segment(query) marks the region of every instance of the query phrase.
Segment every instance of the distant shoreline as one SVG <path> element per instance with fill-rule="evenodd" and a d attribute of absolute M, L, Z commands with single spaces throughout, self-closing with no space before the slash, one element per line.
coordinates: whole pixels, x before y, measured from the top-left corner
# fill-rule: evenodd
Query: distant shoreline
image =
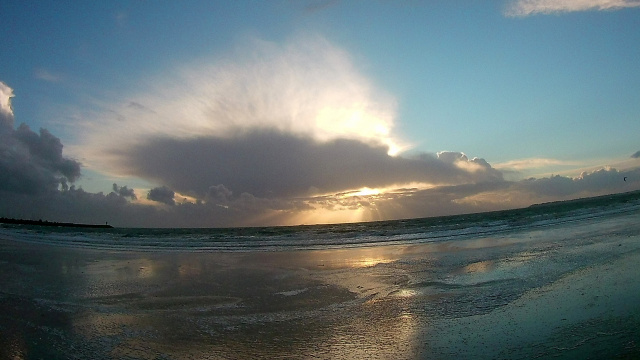
<path fill-rule="evenodd" d="M 84 224 L 61 222 L 54 222 L 39 220 L 12 219 L 10 218 L 0 218 L 0 223 L 6 224 L 25 225 L 47 226 L 64 227 L 87 228 L 113 228 L 113 226 L 106 224 Z"/>

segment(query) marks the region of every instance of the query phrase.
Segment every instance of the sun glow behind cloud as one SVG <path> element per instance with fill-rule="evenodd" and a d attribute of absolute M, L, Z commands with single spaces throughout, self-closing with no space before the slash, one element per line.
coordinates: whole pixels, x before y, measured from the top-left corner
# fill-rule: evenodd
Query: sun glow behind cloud
<path fill-rule="evenodd" d="M 122 165 L 129 149 L 154 139 L 174 139 L 178 141 L 235 141 L 247 134 L 276 132 L 300 138 L 319 143 L 349 140 L 386 148 L 387 155 L 394 156 L 407 147 L 393 133 L 397 105 L 395 99 L 377 88 L 365 77 L 356 70 L 349 55 L 320 37 L 298 37 L 282 46 L 253 38 L 228 56 L 202 59 L 142 83 L 147 85 L 135 93 L 112 103 L 103 103 L 104 111 L 85 117 L 90 120 L 79 123 L 83 142 L 69 146 L 72 153 L 81 155 L 86 165 L 119 176 L 140 176 L 139 168 Z M 256 223 L 290 223 L 321 223 L 370 220 L 378 219 L 373 198 L 387 189 L 355 188 L 340 194 L 329 194 L 335 199 L 325 202 L 315 199 L 302 203 L 305 211 L 292 211 L 288 208 L 266 212 L 255 219 Z M 175 202 L 213 201 L 198 195 L 194 188 L 173 188 L 176 193 Z M 203 158 L 202 166 L 222 166 L 219 161 Z M 180 161 L 164 167 L 173 167 L 175 172 L 187 171 Z M 165 186 L 165 181 L 151 175 L 141 178 Z M 235 206 L 243 202 L 241 190 L 234 193 Z M 208 186 L 234 185 L 223 181 L 212 181 Z M 181 148 L 175 154 L 193 163 Z M 226 159 L 223 166 L 238 166 Z M 232 205 L 221 202 L 220 207 L 230 209 Z M 279 175 L 284 183 L 288 174 L 283 173 Z M 262 203 L 276 200 L 253 199 Z M 255 156 L 246 154 L 244 160 Z M 344 196 L 352 198 L 344 201 Z"/>
<path fill-rule="evenodd" d="M 123 149 L 151 137 L 191 138 L 198 137 L 231 137 L 250 129 L 271 129 L 313 138 L 318 141 L 327 141 L 338 138 L 351 139 L 387 146 L 390 154 L 396 154 L 404 147 L 392 133 L 396 114 L 396 102 L 394 98 L 374 87 L 372 83 L 357 71 L 347 53 L 318 37 L 298 38 L 283 46 L 255 39 L 250 40 L 247 45 L 226 58 L 203 59 L 199 62 L 184 66 L 173 74 L 165 74 L 149 82 L 149 87 L 111 104 L 103 104 L 105 111 L 87 116 L 90 120 L 81 122 L 82 142 L 68 148 L 87 159 L 87 163 L 118 174 L 124 170 L 108 156 L 116 149 Z"/>
<path fill-rule="evenodd" d="M 389 215 L 384 213 L 399 200 L 410 198 L 419 192 L 437 188 L 437 186 L 424 183 L 410 183 L 403 186 L 393 186 L 382 188 L 371 188 L 365 187 L 355 190 L 332 194 L 319 195 L 300 200 L 309 207 L 294 214 L 288 214 L 285 224 L 290 225 L 328 223 L 351 223 L 367 221 L 377 221 L 386 219 Z"/>
<path fill-rule="evenodd" d="M 350 194 L 350 196 L 365 196 L 378 195 L 382 192 L 381 191 L 380 189 L 372 189 L 365 187 L 361 189 L 354 193 Z"/>

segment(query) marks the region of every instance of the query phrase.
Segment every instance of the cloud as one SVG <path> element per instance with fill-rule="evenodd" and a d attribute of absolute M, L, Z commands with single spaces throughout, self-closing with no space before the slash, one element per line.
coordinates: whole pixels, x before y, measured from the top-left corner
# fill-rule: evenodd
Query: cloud
<path fill-rule="evenodd" d="M 126 186 L 119 186 L 115 183 L 114 183 L 112 189 L 113 187 L 113 192 L 123 197 L 133 199 L 131 200 L 135 200 L 138 198 L 137 197 L 133 189 L 131 189 Z"/>
<path fill-rule="evenodd" d="M 150 82 L 153 86 L 105 108 L 105 113 L 78 127 L 85 142 L 76 149 L 91 166 L 114 174 L 139 177 L 204 201 L 212 186 L 221 185 L 237 198 L 245 193 L 268 199 L 307 196 L 312 193 L 333 193 L 368 187 L 374 188 L 414 182 L 445 185 L 503 180 L 501 174 L 482 159 L 469 159 L 463 154 L 452 157 L 444 153 L 438 155 L 422 154 L 409 158 L 394 156 L 403 146 L 393 132 L 397 102 L 358 72 L 348 54 L 320 37 L 298 37 L 282 45 L 252 39 L 233 54 L 186 66 Z"/>
<path fill-rule="evenodd" d="M 466 184 L 436 187 L 427 189 L 400 189 L 378 200 L 374 200 L 375 209 L 371 209 L 374 215 L 391 216 L 395 218 L 404 218 L 427 217 L 498 210 L 517 206 L 511 201 L 499 202 L 494 194 L 500 194 L 511 186 L 511 182 L 494 182 L 488 183 Z M 483 196 L 490 193 L 490 196 Z"/>
<path fill-rule="evenodd" d="M 3 82 L 0 81 L 0 133 L 6 129 L 12 129 L 14 125 L 14 117 L 13 110 L 11 106 L 11 98 L 14 97 L 13 89 L 11 88 Z"/>
<path fill-rule="evenodd" d="M 230 190 L 221 185 L 212 186 L 205 201 L 176 203 L 172 206 L 158 207 L 129 201 L 117 191 L 108 194 L 87 192 L 72 186 L 68 189 L 34 194 L 0 191 L 0 216 L 94 223 L 108 222 L 114 226 L 137 227 L 200 227 L 223 226 L 289 225 L 304 223 L 347 221 L 363 221 L 434 216 L 496 210 L 527 206 L 535 203 L 640 189 L 640 169 L 621 171 L 613 169 L 603 169 L 573 178 L 559 176 L 515 182 L 484 182 L 480 183 L 438 186 L 427 189 L 413 188 L 401 188 L 376 194 L 356 196 L 357 192 L 350 192 L 291 198 L 264 198 L 245 193 L 234 196 Z M 173 191 L 160 187 L 150 197 L 171 204 Z M 619 180 L 626 175 L 627 181 Z M 118 190 L 126 187 L 116 186 Z"/>
<path fill-rule="evenodd" d="M 32 194 L 57 190 L 59 186 L 67 186 L 67 182 L 74 182 L 80 175 L 80 162 L 67 158 L 62 155 L 63 146 L 60 140 L 45 129 L 40 129 L 39 133 L 34 132 L 26 124 L 21 124 L 17 129 L 13 129 L 13 112 L 11 106 L 10 99 L 13 95 L 12 89 L 0 81 L 0 115 L 2 119 L 0 131 L 0 191 L 12 191 Z"/>
<path fill-rule="evenodd" d="M 62 78 L 60 75 L 52 73 L 49 71 L 43 68 L 37 68 L 35 72 L 35 76 L 37 79 L 49 82 L 59 82 Z"/>
<path fill-rule="evenodd" d="M 631 158 L 640 158 L 640 151 L 637 151 L 637 152 L 631 155 Z"/>
<path fill-rule="evenodd" d="M 86 115 L 76 128 L 83 142 L 73 147 L 76 154 L 87 158 L 90 166 L 120 173 L 119 163 L 111 161 L 112 153 L 153 138 L 168 137 L 179 139 L 190 139 L 204 137 L 231 137 L 239 131 L 262 129 L 275 130 L 309 138 L 315 141 L 328 141 L 339 138 L 386 145 L 392 153 L 398 152 L 403 146 L 393 134 L 397 103 L 394 98 L 376 88 L 374 84 L 357 71 L 349 55 L 321 37 L 308 36 L 294 39 L 283 45 L 252 39 L 229 56 L 203 60 L 163 74 L 154 80 L 140 81 L 151 86 L 112 104 L 106 104 L 103 114 Z"/>
<path fill-rule="evenodd" d="M 505 10 L 505 15 L 513 17 L 523 17 L 538 14 L 548 14 L 594 10 L 615 10 L 625 8 L 640 7 L 640 1 L 636 0 L 517 0 L 510 3 Z"/>
<path fill-rule="evenodd" d="M 520 181 L 490 182 L 436 187 L 428 189 L 403 189 L 384 198 L 375 201 L 375 214 L 393 215 L 398 217 L 435 216 L 454 214 L 500 210 L 504 209 L 524 207 L 537 203 L 564 200 L 636 190 L 640 190 L 640 168 L 619 171 L 611 168 L 604 168 L 591 172 L 584 172 L 579 176 L 574 178 L 557 175 L 543 178 L 532 178 Z"/>
<path fill-rule="evenodd" d="M 502 181 L 501 174 L 482 159 L 469 159 L 462 153 L 440 153 L 437 157 L 425 153 L 413 158 L 391 157 L 386 146 L 368 144 L 357 140 L 339 139 L 323 142 L 274 130 L 241 132 L 233 137 L 205 137 L 190 139 L 177 139 L 162 137 L 148 140 L 114 154 L 114 159 L 130 174 L 163 184 L 181 193 L 192 194 L 202 198 L 215 185 L 222 185 L 231 193 L 239 194 L 248 193 L 260 197 L 291 197 L 308 195 L 310 190 L 322 193 L 331 193 L 366 187 L 374 188 L 413 182 L 436 184 L 470 183 L 488 181 Z"/>
<path fill-rule="evenodd" d="M 543 196 L 554 197 L 557 199 L 563 199 L 574 195 L 593 196 L 611 192 L 630 190 L 628 186 L 633 183 L 637 183 L 640 179 L 640 169 L 636 168 L 623 171 L 619 171 L 613 168 L 602 168 L 591 172 L 583 172 L 577 177 L 573 178 L 556 175 L 547 178 L 535 179 L 529 179 L 518 182 L 516 186 L 518 190 L 530 192 Z"/>
<path fill-rule="evenodd" d="M 446 163 L 452 164 L 461 169 L 463 169 L 471 173 L 485 172 L 490 176 L 481 180 L 481 181 L 494 180 L 502 180 L 502 174 L 491 167 L 491 165 L 481 158 L 477 158 L 468 159 L 465 153 L 459 152 L 443 151 L 437 153 L 437 159 Z"/>
<path fill-rule="evenodd" d="M 165 186 L 161 187 L 157 187 L 150 190 L 147 195 L 147 199 L 154 201 L 163 203 L 169 205 L 175 205 L 175 199 L 174 201 L 175 192 Z"/>
<path fill-rule="evenodd" d="M 521 159 L 513 160 L 501 163 L 494 164 L 493 167 L 500 170 L 512 170 L 519 171 L 535 169 L 546 168 L 552 166 L 575 166 L 580 164 L 574 162 L 555 159 L 545 158 L 530 158 L 528 159 Z"/>
<path fill-rule="evenodd" d="M 127 107 L 138 111 L 144 112 L 148 112 L 153 114 L 157 114 L 154 111 L 147 108 L 143 105 L 133 101 L 132 101 L 127 104 Z"/>
<path fill-rule="evenodd" d="M 230 200 L 233 193 L 222 184 L 210 186 L 207 194 L 205 198 L 208 201 L 219 203 L 226 203 Z"/>
<path fill-rule="evenodd" d="M 45 129 L 40 129 L 40 133 L 35 133 L 26 124 L 21 124 L 16 130 L 10 129 L 0 134 L 0 190 L 4 190 L 33 193 L 56 190 L 60 185 L 67 186 L 67 182 L 74 182 L 80 175 L 80 162 L 67 158 L 62 155 L 63 146 L 59 139 Z"/>

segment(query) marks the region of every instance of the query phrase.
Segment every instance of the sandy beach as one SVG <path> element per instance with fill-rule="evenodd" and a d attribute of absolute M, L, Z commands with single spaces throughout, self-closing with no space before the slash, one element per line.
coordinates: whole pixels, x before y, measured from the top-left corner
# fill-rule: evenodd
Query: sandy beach
<path fill-rule="evenodd" d="M 225 253 L 108 251 L 24 243 L 3 235 L 0 242 L 0 359 L 246 359 L 250 358 L 325 359 L 420 359 L 635 358 L 640 354 L 640 224 L 637 212 L 477 238 L 418 245 L 386 246 L 331 250 Z"/>

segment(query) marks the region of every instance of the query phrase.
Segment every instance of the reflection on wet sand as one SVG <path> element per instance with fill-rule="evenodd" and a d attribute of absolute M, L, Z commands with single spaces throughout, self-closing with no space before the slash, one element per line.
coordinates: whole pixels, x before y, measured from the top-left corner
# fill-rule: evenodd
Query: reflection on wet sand
<path fill-rule="evenodd" d="M 495 267 L 495 262 L 490 260 L 485 260 L 487 261 L 483 261 L 472 263 L 463 267 L 462 272 L 465 273 L 483 273 L 487 272 L 491 270 Z"/>
<path fill-rule="evenodd" d="M 6 359 L 17 360 L 22 360 L 27 359 L 27 345 L 25 340 L 20 333 L 16 333 L 12 334 L 9 334 L 5 340 L 5 346 L 4 350 L 0 350 L 0 358 Z"/>
<path fill-rule="evenodd" d="M 328 251 L 315 251 L 309 252 L 309 255 L 314 257 L 319 266 L 328 266 L 332 268 L 337 267 L 345 267 L 356 268 L 371 267 L 380 264 L 389 263 L 398 260 L 401 255 L 396 247 L 371 247 L 369 248 L 364 248 L 348 249 Z"/>
<path fill-rule="evenodd" d="M 73 317 L 72 332 L 82 338 L 107 345 L 102 349 L 114 358 L 129 357 L 146 359 L 163 353 L 173 358 L 196 358 L 209 357 L 242 358 L 248 356 L 285 356 L 289 354 L 322 355 L 329 358 L 361 358 L 371 354 L 389 358 L 413 344 L 417 320 L 405 305 L 386 295 L 395 291 L 407 278 L 392 268 L 382 271 L 379 267 L 394 261 L 388 249 L 356 249 L 342 252 L 332 259 L 329 252 L 306 252 L 291 263 L 277 259 L 284 254 L 274 254 L 275 259 L 268 259 L 270 254 L 225 254 L 227 262 L 221 265 L 219 254 L 168 254 L 140 259 L 107 259 L 89 262 L 83 270 L 83 275 L 76 284 L 79 297 L 73 305 L 84 309 Z M 310 266 L 324 260 L 325 266 Z"/>

